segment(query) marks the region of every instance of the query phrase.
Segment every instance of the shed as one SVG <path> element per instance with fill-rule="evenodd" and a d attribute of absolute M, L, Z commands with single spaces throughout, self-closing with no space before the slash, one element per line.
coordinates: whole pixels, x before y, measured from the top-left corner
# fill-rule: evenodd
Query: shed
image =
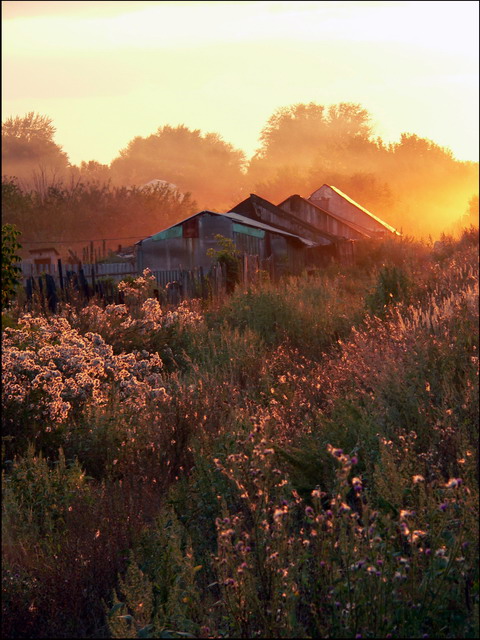
<path fill-rule="evenodd" d="M 60 255 L 56 249 L 52 247 L 46 247 L 48 248 L 34 249 L 29 250 L 30 258 L 27 262 L 30 262 L 37 266 L 40 265 L 50 265 L 53 261 L 57 260 Z"/>
<path fill-rule="evenodd" d="M 277 228 L 306 238 L 318 245 L 330 245 L 339 239 L 333 235 L 325 228 L 321 228 L 311 222 L 307 217 L 295 215 L 291 210 L 273 204 L 255 194 L 251 194 L 248 198 L 233 207 L 229 212 L 235 212 L 257 221 L 272 225 Z"/>
<path fill-rule="evenodd" d="M 396 235 L 401 235 L 397 230 L 359 204 L 346 194 L 332 185 L 325 184 L 310 195 L 308 200 L 323 210 L 359 227 L 365 229 L 369 235 L 378 236 L 393 234 Z"/>
<path fill-rule="evenodd" d="M 314 246 L 316 242 L 304 237 L 234 212 L 221 213 L 204 210 L 193 215 L 178 223 L 140 241 L 136 245 L 137 270 L 141 271 L 147 267 L 154 271 L 180 269 L 191 270 L 197 267 L 210 268 L 212 261 L 206 252 L 211 248 L 218 249 L 216 234 L 232 239 L 240 252 L 252 255 L 258 255 L 261 260 L 272 256 L 277 269 L 287 264 L 294 270 L 301 270 L 304 265 L 304 248 Z"/>
<path fill-rule="evenodd" d="M 341 239 L 356 240 L 371 237 L 371 232 L 356 223 L 345 219 L 322 208 L 317 204 L 296 194 L 291 196 L 279 204 L 278 207 L 288 212 L 291 216 L 304 223 L 307 223 L 323 234 L 329 234 L 338 241 Z"/>

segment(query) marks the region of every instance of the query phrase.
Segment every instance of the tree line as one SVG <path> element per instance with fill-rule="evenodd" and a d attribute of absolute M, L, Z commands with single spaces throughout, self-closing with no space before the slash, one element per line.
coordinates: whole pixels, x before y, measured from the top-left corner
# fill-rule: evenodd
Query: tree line
<path fill-rule="evenodd" d="M 251 159 L 216 133 L 205 133 L 187 127 L 164 125 L 148 137 L 134 137 L 108 166 L 93 160 L 76 165 L 70 163 L 68 156 L 54 140 L 55 128 L 49 117 L 31 112 L 22 117 L 7 118 L 2 127 L 2 193 L 4 221 L 15 224 L 24 234 L 24 241 L 60 241 L 72 238 L 138 236 L 145 237 L 202 209 L 227 210 L 253 192 L 277 204 L 290 195 L 297 193 L 306 197 L 325 182 L 335 185 L 374 213 L 405 233 L 424 236 L 448 229 L 463 216 L 475 221 L 478 210 L 478 163 L 458 161 L 450 150 L 414 133 L 403 133 L 398 142 L 387 144 L 374 134 L 369 113 L 361 105 L 348 103 L 325 106 L 312 102 L 279 108 L 272 115 L 261 132 L 257 150 Z M 163 183 L 147 190 L 141 187 L 156 178 L 176 186 Z"/>

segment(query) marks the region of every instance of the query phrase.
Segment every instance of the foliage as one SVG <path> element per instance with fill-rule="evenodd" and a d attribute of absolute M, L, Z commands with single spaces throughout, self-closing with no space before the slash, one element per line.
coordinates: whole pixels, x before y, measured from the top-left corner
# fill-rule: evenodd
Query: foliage
<path fill-rule="evenodd" d="M 219 249 L 215 249 L 211 248 L 207 250 L 207 256 L 211 258 L 214 262 L 225 267 L 226 273 L 227 292 L 231 293 L 235 289 L 235 284 L 239 282 L 240 274 L 240 254 L 233 240 L 225 237 L 220 234 L 216 234 L 215 237 Z"/>
<path fill-rule="evenodd" d="M 384 315 L 389 306 L 401 301 L 408 302 L 409 284 L 408 279 L 404 271 L 394 266 L 393 267 L 383 266 L 379 272 L 375 288 L 372 293 L 368 296 L 366 301 L 368 310 L 375 315 Z"/>
<path fill-rule="evenodd" d="M 183 193 L 191 193 L 201 207 L 215 208 L 223 208 L 232 204 L 241 188 L 243 176 L 244 154 L 222 139 L 218 134 L 212 133 L 203 134 L 198 130 L 191 130 L 184 126 L 172 127 L 167 125 L 159 128 L 155 133 L 145 138 L 139 136 L 135 137 L 111 164 L 112 175 L 117 184 L 132 185 L 139 186 L 153 179 L 161 179 L 173 183 Z"/>
<path fill-rule="evenodd" d="M 21 260 L 18 253 L 21 246 L 17 239 L 21 232 L 12 224 L 6 224 L 2 226 L 2 307 L 5 308 L 11 302 L 15 295 L 17 288 L 21 282 L 21 270 L 18 264 Z"/>
<path fill-rule="evenodd" d="M 30 184 L 41 171 L 52 172 L 53 175 L 64 173 L 68 165 L 68 157 L 63 151 L 53 140 L 55 130 L 51 118 L 30 111 L 23 117 L 11 117 L 2 123 L 2 162 L 4 174 L 17 177 Z"/>
<path fill-rule="evenodd" d="M 2 623 L 6 637 L 478 637 L 478 235 L 472 231 L 449 241 L 449 254 L 441 261 L 424 243 L 367 241 L 356 266 L 333 265 L 317 273 L 259 285 L 202 306 L 195 300 L 171 310 L 150 297 L 149 274 L 123 285 L 126 304 L 101 306 L 93 301 L 80 310 L 60 304 L 59 315 L 43 319 L 13 306 L 4 336 L 4 459 Z M 374 290 L 389 303 L 384 314 L 369 313 L 367 301 Z M 385 297 L 404 276 L 410 286 Z"/>
<path fill-rule="evenodd" d="M 46 180 L 41 186 L 31 190 L 22 190 L 16 180 L 4 177 L 2 184 L 2 210 L 5 222 L 14 224 L 22 231 L 25 243 L 36 242 L 72 240 L 69 246 L 78 250 L 84 247 L 86 238 L 143 238 L 192 214 L 194 210 L 194 204 L 188 195 L 182 196 L 165 185 L 146 190 L 136 188 L 116 187 L 96 181 L 86 182 L 82 180 L 67 182 Z M 117 249 L 118 241 L 108 242 L 106 249 Z M 60 218 L 63 225 L 57 225 Z M 131 216 L 132 209 L 137 213 Z"/>

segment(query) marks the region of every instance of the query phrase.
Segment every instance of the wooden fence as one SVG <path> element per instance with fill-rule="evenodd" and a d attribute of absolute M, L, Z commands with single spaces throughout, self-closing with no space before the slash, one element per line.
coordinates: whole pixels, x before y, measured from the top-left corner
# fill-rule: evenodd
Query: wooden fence
<path fill-rule="evenodd" d="M 131 263 L 63 264 L 59 258 L 56 264 L 35 265 L 28 262 L 22 262 L 22 278 L 27 300 L 31 301 L 35 294 L 43 306 L 55 313 L 59 300 L 70 301 L 75 300 L 85 301 L 96 295 L 106 303 L 123 303 L 123 296 L 114 285 L 127 276 L 137 277 L 141 275 Z M 261 261 L 257 255 L 242 255 L 240 262 L 240 268 L 234 279 L 227 271 L 225 264 L 214 264 L 206 273 L 202 267 L 191 270 L 168 270 L 152 271 L 157 283 L 155 295 L 164 302 L 175 305 L 186 299 L 197 298 L 209 298 L 220 299 L 233 290 L 234 283 L 239 282 L 245 287 L 257 282 L 261 271 L 268 273 L 270 277 L 274 277 L 274 265 L 271 259 Z"/>

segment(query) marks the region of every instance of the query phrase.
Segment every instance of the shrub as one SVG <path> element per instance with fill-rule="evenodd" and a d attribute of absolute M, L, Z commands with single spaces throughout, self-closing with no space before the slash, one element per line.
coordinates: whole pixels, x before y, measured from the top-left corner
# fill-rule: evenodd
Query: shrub
<path fill-rule="evenodd" d="M 10 304 L 15 296 L 16 290 L 21 281 L 21 270 L 18 264 L 21 260 L 18 252 L 21 247 L 17 239 L 20 233 L 13 224 L 4 224 L 2 227 L 2 305 L 3 309 Z"/>

